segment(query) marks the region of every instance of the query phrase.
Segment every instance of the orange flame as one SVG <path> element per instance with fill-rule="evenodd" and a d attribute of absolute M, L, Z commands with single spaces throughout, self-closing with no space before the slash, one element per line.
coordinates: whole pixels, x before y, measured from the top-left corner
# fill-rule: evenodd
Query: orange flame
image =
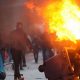
<path fill-rule="evenodd" d="M 27 5 L 25 6 L 31 10 L 33 10 L 35 6 L 33 2 L 28 2 L 24 5 Z"/>
<path fill-rule="evenodd" d="M 49 25 L 49 29 L 51 33 L 55 31 L 57 35 L 59 40 L 70 40 L 74 42 L 76 42 L 77 39 L 80 39 L 80 34 L 79 36 L 80 32 L 80 10 L 78 6 L 73 2 L 69 0 L 64 0 L 61 2 L 59 2 L 55 4 L 53 3 L 49 4 L 45 9 L 43 13 L 43 14 L 45 18 L 45 20 L 47 20 Z"/>
<path fill-rule="evenodd" d="M 56 32 L 57 37 L 58 35 L 58 40 L 70 40 L 74 42 L 77 42 L 75 41 L 80 39 L 80 9 L 76 4 L 74 1 L 75 0 L 64 0 L 60 1 L 52 2 L 42 7 L 35 6 L 35 10 L 38 14 L 39 12 L 39 15 L 43 16 L 43 17 L 46 23 L 47 22 L 49 26 L 49 32 L 51 33 Z"/>

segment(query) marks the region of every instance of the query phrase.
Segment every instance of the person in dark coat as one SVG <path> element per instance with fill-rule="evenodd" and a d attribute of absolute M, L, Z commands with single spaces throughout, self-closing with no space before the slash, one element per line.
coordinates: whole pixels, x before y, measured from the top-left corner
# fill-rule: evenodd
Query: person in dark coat
<path fill-rule="evenodd" d="M 50 39 L 51 41 L 50 34 L 46 33 L 44 33 L 43 37 L 42 35 L 43 39 L 42 37 L 43 43 L 42 45 L 43 49 L 43 64 L 38 67 L 40 68 L 38 68 L 40 72 L 44 72 L 45 76 L 48 80 L 69 80 L 68 77 L 65 76 L 68 76 L 73 74 L 73 72 L 71 68 L 70 62 L 68 58 L 67 54 L 65 50 L 60 48 L 59 50 L 52 45 Z"/>
<path fill-rule="evenodd" d="M 16 26 L 16 30 L 13 30 L 10 35 L 10 46 L 12 50 L 11 50 L 14 63 L 14 80 L 17 80 L 17 78 L 20 79 L 21 77 L 20 71 L 20 67 L 22 63 L 22 56 L 23 56 L 26 49 L 27 48 L 25 47 L 29 45 L 29 41 L 27 37 L 27 36 L 23 30 L 22 26 L 23 28 L 23 24 L 20 22 L 18 22 Z M 24 57 L 25 57 L 25 56 L 24 55 Z"/>
<path fill-rule="evenodd" d="M 72 69 L 71 65 L 68 59 L 67 55 L 66 55 L 62 52 L 60 52 L 60 53 L 47 59 L 44 63 L 44 64 L 39 66 L 39 70 L 40 72 L 44 72 L 45 73 L 45 77 L 49 80 L 74 80 L 74 76 L 73 78 L 74 73 Z"/>
<path fill-rule="evenodd" d="M 51 50 L 53 47 L 50 41 L 50 34 L 46 31 L 41 35 L 40 39 L 41 37 L 41 43 L 40 41 L 42 51 L 43 61 L 44 62 L 50 57 L 54 55 L 55 54 L 51 52 Z M 49 52 L 50 52 L 50 53 L 49 54 Z"/>

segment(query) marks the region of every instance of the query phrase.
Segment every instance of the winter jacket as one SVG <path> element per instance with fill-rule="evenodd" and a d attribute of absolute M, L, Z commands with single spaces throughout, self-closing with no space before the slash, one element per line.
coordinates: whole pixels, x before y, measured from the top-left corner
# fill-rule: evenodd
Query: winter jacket
<path fill-rule="evenodd" d="M 13 48 L 17 50 L 21 50 L 21 51 L 26 49 L 26 46 L 30 45 L 29 44 L 29 39 L 28 39 L 26 34 L 25 34 L 23 30 L 19 29 L 21 30 L 17 29 L 13 31 L 12 31 L 10 35 L 10 44 L 11 48 Z"/>
<path fill-rule="evenodd" d="M 68 61 L 68 60 L 65 56 L 61 55 L 57 55 L 55 56 L 54 56 L 50 58 L 45 62 L 44 63 L 44 64 L 39 66 L 39 70 L 40 72 L 44 72 L 46 77 L 46 78 L 50 79 L 55 80 L 62 78 L 67 77 L 73 74 L 73 72 L 70 68 Z"/>

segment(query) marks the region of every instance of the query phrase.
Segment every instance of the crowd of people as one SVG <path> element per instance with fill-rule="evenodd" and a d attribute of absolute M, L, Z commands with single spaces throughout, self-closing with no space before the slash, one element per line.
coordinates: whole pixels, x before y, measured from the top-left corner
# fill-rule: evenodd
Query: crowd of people
<path fill-rule="evenodd" d="M 74 71 L 72 69 L 72 64 L 76 67 L 75 69 L 75 73 L 76 75 L 79 69 L 76 71 L 77 67 L 76 64 L 79 64 L 79 62 L 75 64 L 73 63 L 76 62 L 72 60 L 76 60 L 73 58 L 75 57 L 71 58 L 72 56 L 71 54 L 70 57 L 72 61 L 73 64 L 70 63 L 72 62 L 70 60 L 68 54 L 65 49 L 61 48 L 61 46 L 58 50 L 58 44 L 57 47 L 56 46 L 55 48 L 56 44 L 52 44 L 51 41 L 50 42 L 51 37 L 53 37 L 53 41 L 52 42 L 55 43 L 55 41 L 56 35 L 52 35 L 52 36 L 48 34 L 48 33 L 45 29 L 44 33 L 39 36 L 35 35 L 34 36 L 34 37 L 31 36 L 25 33 L 23 29 L 23 23 L 19 22 L 16 25 L 16 29 L 12 31 L 11 32 L 9 35 L 9 44 L 7 46 L 3 46 L 3 44 L 1 40 L 0 43 L 0 79 L 5 80 L 6 75 L 4 67 L 4 63 L 6 62 L 6 57 L 10 56 L 9 57 L 9 62 L 13 61 L 12 66 L 12 67 L 14 71 L 14 80 L 23 80 L 22 75 L 24 75 L 20 73 L 20 70 L 23 70 L 23 67 L 27 67 L 26 62 L 26 57 L 25 59 L 26 51 L 28 50 L 32 51 L 34 55 L 35 64 L 36 63 L 38 63 L 38 59 L 39 55 L 38 54 L 40 50 L 42 51 L 43 59 L 43 64 L 39 66 L 38 70 L 41 72 L 44 72 L 45 76 L 48 80 L 74 80 L 73 74 L 74 76 Z"/>
<path fill-rule="evenodd" d="M 17 80 L 17 78 L 20 80 L 21 78 L 20 69 L 23 70 L 23 66 L 24 67 L 28 66 L 26 65 L 26 61 L 25 57 L 26 51 L 27 48 L 31 48 L 31 46 L 32 48 L 31 43 L 23 29 L 23 24 L 20 22 L 19 21 L 16 25 L 16 29 L 10 32 L 8 39 L 9 37 L 9 42 L 6 46 L 6 44 L 3 46 L 4 43 L 2 43 L 2 38 L 0 42 L 1 42 L 0 47 L 0 57 L 1 61 L 0 59 L 1 63 L 0 65 L 2 66 L 0 66 L 2 71 L 1 72 L 0 80 L 1 78 L 2 80 L 5 79 L 6 75 L 4 69 L 4 63 L 7 61 L 5 61 L 8 56 L 9 56 L 9 62 L 12 61 L 13 61 L 12 67 L 14 71 L 14 80 Z"/>
<path fill-rule="evenodd" d="M 1 65 L 3 69 L 0 69 L 4 71 L 1 71 L 1 75 L 3 76 L 0 76 L 0 80 L 1 78 L 4 79 L 5 79 L 6 75 L 4 68 L 4 64 L 6 63 L 6 58 L 9 57 L 9 62 L 13 61 L 11 62 L 14 62 L 12 64 L 12 68 L 14 71 L 14 80 L 20 79 L 19 80 L 23 78 L 21 78 L 22 74 L 20 74 L 20 70 L 23 70 L 23 66 L 24 67 L 28 66 L 26 65 L 26 61 L 25 57 L 28 49 L 29 50 L 32 52 L 33 52 L 33 56 L 34 56 L 35 63 L 38 63 L 38 56 L 39 58 L 38 54 L 41 49 L 41 47 L 39 46 L 41 46 L 39 42 L 40 42 L 40 38 L 39 40 L 38 36 L 34 35 L 34 37 L 31 36 L 26 34 L 24 30 L 23 29 L 23 23 L 19 22 L 16 24 L 16 29 L 11 31 L 7 38 L 10 38 L 8 40 L 10 41 L 6 44 L 5 45 L 3 41 L 2 40 L 1 38 L 0 40 L 2 41 L 0 41 L 1 43 L 0 46 L 1 44 L 0 49 L 1 54 L 0 52 L 1 57 L 0 55 L 1 59 Z"/>

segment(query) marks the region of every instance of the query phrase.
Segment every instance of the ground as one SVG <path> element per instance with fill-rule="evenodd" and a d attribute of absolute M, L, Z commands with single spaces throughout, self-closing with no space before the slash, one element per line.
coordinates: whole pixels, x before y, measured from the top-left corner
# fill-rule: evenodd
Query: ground
<path fill-rule="evenodd" d="M 38 67 L 41 63 L 42 65 L 42 55 L 40 51 L 39 56 L 39 61 L 37 65 L 34 61 L 33 53 L 30 53 L 26 55 L 26 61 L 27 67 L 24 68 L 24 70 L 21 70 L 22 75 L 23 73 L 24 79 L 25 80 L 47 80 L 45 77 L 44 73 L 40 73 L 38 70 Z M 14 77 L 13 74 L 14 76 L 13 71 L 11 67 L 11 64 L 9 64 L 5 66 L 6 74 L 7 76 L 5 80 L 14 80 L 13 77 Z"/>

